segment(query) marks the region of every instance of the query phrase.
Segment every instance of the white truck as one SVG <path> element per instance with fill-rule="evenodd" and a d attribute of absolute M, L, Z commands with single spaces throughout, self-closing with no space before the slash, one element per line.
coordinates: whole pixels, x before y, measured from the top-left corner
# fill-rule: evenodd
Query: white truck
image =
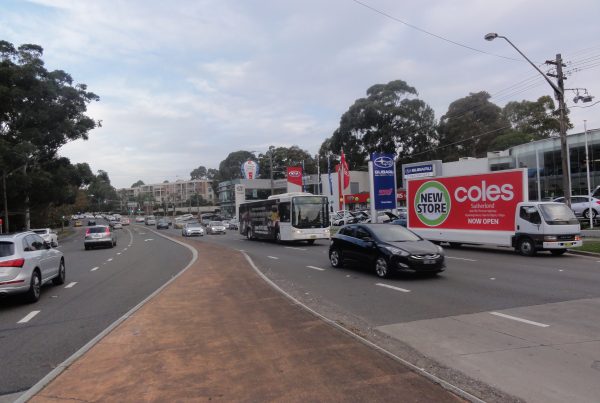
<path fill-rule="evenodd" d="M 533 256 L 539 251 L 549 251 L 554 255 L 562 255 L 569 248 L 582 246 L 579 222 L 570 208 L 563 203 L 528 201 L 528 185 L 526 168 L 480 174 L 412 179 L 407 180 L 407 194 L 408 214 L 407 227 L 424 238 L 435 242 L 447 242 L 452 246 L 458 246 L 462 244 L 478 244 L 514 247 L 522 255 Z"/>

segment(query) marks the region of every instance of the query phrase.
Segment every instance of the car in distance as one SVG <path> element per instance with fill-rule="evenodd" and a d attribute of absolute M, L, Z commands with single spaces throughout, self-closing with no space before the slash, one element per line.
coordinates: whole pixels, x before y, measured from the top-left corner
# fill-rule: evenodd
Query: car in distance
<path fill-rule="evenodd" d="M 88 226 L 95 226 L 96 224 L 96 223 L 95 219 L 91 220 L 88 220 L 87 225 Z"/>
<path fill-rule="evenodd" d="M 51 280 L 56 285 L 64 284 L 66 275 L 64 255 L 61 251 L 51 248 L 49 243 L 45 242 L 40 236 L 35 233 L 29 231 L 10 235 L 0 235 L 0 295 L 23 293 L 27 302 L 35 302 L 39 300 L 41 292 L 41 286 Z"/>
<path fill-rule="evenodd" d="M 207 232 L 210 234 L 225 234 L 226 232 L 226 228 L 221 221 L 210 221 L 208 225 L 207 226 Z"/>
<path fill-rule="evenodd" d="M 123 226 L 130 225 L 130 219 L 127 217 L 122 217 L 120 221 Z"/>
<path fill-rule="evenodd" d="M 590 200 L 589 196 L 571 196 L 571 208 L 577 217 L 583 217 L 587 219 L 591 218 L 590 217 Z M 596 219 L 596 218 L 600 212 L 600 199 L 593 197 L 591 198 L 592 206 L 591 213 L 592 219 Z M 560 197 L 553 200 L 553 201 L 561 203 L 565 203 L 564 197 Z"/>
<path fill-rule="evenodd" d="M 122 229 L 123 226 L 121 222 L 117 220 L 112 220 L 109 222 L 109 226 L 114 229 Z"/>
<path fill-rule="evenodd" d="M 201 224 L 197 222 L 187 222 L 189 223 L 185 223 L 182 229 L 182 236 L 186 237 L 199 235 L 197 236 L 204 236 L 205 232 L 205 231 Z"/>
<path fill-rule="evenodd" d="M 145 217 L 145 225 L 156 225 L 156 220 L 155 216 L 151 215 Z"/>
<path fill-rule="evenodd" d="M 84 240 L 84 246 L 85 250 L 98 246 L 107 246 L 111 248 L 117 245 L 117 242 L 115 234 L 109 226 L 103 225 L 99 225 L 95 226 L 86 228 L 86 232 Z"/>
<path fill-rule="evenodd" d="M 135 218 L 135 222 L 138 223 L 144 223 L 145 221 L 145 217 L 143 216 L 138 216 Z"/>
<path fill-rule="evenodd" d="M 74 227 L 81 227 L 82 225 L 82 221 L 80 220 L 75 220 L 74 223 Z"/>
<path fill-rule="evenodd" d="M 377 276 L 384 278 L 395 272 L 423 273 L 436 274 L 445 270 L 445 262 L 443 249 L 429 241 L 425 240 L 411 231 L 399 225 L 371 224 L 351 224 L 343 227 L 333 236 L 329 250 L 330 263 L 334 267 L 338 268 L 343 266 L 346 261 L 355 261 L 366 265 L 374 270 Z"/>
<path fill-rule="evenodd" d="M 49 228 L 42 228 L 40 229 L 34 229 L 30 230 L 32 231 L 39 235 L 44 241 L 49 243 L 52 247 L 57 247 L 58 245 L 58 240 L 57 233 Z"/>
<path fill-rule="evenodd" d="M 171 224 L 168 220 L 163 218 L 164 219 L 159 219 L 156 224 L 156 228 L 159 229 L 169 229 L 169 228 Z"/>
<path fill-rule="evenodd" d="M 236 218 L 229 220 L 229 224 L 228 229 L 233 230 L 238 230 L 239 228 L 239 220 Z"/>

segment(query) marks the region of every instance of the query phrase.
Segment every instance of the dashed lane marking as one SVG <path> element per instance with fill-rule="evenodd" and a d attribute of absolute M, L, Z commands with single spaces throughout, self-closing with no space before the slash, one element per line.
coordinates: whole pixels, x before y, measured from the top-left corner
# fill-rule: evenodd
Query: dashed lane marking
<path fill-rule="evenodd" d="M 495 277 L 491 277 L 490 280 L 496 280 L 496 278 Z"/>
<path fill-rule="evenodd" d="M 311 265 L 305 267 L 320 271 L 325 271 L 325 269 L 319 267 L 313 266 L 309 266 Z"/>
<path fill-rule="evenodd" d="M 549 327 L 550 325 L 545 324 L 513 316 L 497 312 L 490 312 L 490 314 L 508 319 L 540 327 Z"/>
<path fill-rule="evenodd" d="M 451 259 L 461 260 L 466 261 L 475 262 L 478 261 L 474 259 L 464 258 L 456 257 L 446 256 L 446 258 Z"/>
<path fill-rule="evenodd" d="M 107 262 L 109 262 L 113 261 L 113 258 L 109 258 L 108 260 L 107 258 Z"/>
<path fill-rule="evenodd" d="M 30 322 L 29 321 L 38 314 L 40 313 L 39 309 L 38 311 L 33 311 L 28 314 L 16 323 L 18 323 L 18 324 Z"/>
<path fill-rule="evenodd" d="M 143 240 L 146 242 L 150 241 L 153 241 L 155 239 L 149 238 L 151 239 L 147 239 Z"/>
<path fill-rule="evenodd" d="M 280 258 L 273 256 L 266 256 L 271 259 L 277 260 Z"/>
<path fill-rule="evenodd" d="M 304 251 L 308 250 L 306 248 L 294 247 L 289 246 L 285 246 L 284 248 L 296 250 Z"/>
<path fill-rule="evenodd" d="M 99 267 L 95 267 L 90 270 L 91 271 L 95 271 L 99 269 Z"/>
<path fill-rule="evenodd" d="M 410 290 L 397 287 L 382 283 L 376 283 L 375 285 L 399 291 L 407 293 L 411 291 Z"/>
<path fill-rule="evenodd" d="M 71 288 L 77 284 L 77 282 L 72 282 L 70 283 L 63 288 Z"/>

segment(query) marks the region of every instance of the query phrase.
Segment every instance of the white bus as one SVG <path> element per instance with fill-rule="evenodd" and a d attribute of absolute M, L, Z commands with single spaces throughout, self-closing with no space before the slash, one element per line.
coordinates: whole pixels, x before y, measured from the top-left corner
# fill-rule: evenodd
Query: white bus
<path fill-rule="evenodd" d="M 260 238 L 281 241 L 306 241 L 311 244 L 318 239 L 330 239 L 329 223 L 328 198 L 324 196 L 318 196 L 307 193 L 287 193 L 283 194 L 270 196 L 267 200 L 251 201 L 240 204 L 239 211 L 239 227 L 240 233 L 250 239 Z"/>

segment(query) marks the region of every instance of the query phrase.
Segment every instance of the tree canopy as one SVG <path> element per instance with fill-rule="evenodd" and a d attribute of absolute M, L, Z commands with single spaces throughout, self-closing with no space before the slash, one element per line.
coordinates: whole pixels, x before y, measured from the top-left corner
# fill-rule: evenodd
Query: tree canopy
<path fill-rule="evenodd" d="M 137 181 L 131 185 L 131 188 L 137 187 L 145 185 L 145 183 L 141 180 L 139 180 Z"/>

